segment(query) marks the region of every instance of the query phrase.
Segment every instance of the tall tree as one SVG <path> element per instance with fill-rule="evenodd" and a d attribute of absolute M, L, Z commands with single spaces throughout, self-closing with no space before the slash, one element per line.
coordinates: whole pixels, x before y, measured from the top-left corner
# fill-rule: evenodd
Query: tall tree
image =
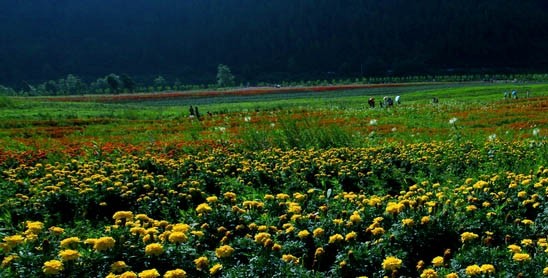
<path fill-rule="evenodd" d="M 220 87 L 227 87 L 234 86 L 235 82 L 235 78 L 231 71 L 229 67 L 223 64 L 219 64 L 217 68 L 217 85 Z"/>

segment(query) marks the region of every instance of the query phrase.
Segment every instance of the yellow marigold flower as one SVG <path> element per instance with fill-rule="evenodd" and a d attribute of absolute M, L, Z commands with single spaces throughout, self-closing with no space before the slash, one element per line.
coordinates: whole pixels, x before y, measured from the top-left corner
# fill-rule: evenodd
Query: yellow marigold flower
<path fill-rule="evenodd" d="M 477 189 L 481 189 L 489 185 L 488 184 L 486 181 L 480 181 L 476 182 L 473 186 L 473 188 Z M 467 184 L 469 184 L 468 182 Z"/>
<path fill-rule="evenodd" d="M 164 252 L 163 247 L 163 245 L 159 243 L 150 243 L 152 244 L 148 244 L 145 248 L 145 254 L 148 255 L 153 255 L 157 256 L 163 253 Z"/>
<path fill-rule="evenodd" d="M 204 232 L 200 231 L 191 231 L 191 234 L 198 237 L 202 237 L 204 236 Z"/>
<path fill-rule="evenodd" d="M 279 251 L 283 248 L 282 247 L 280 244 L 276 243 L 272 246 L 271 250 L 272 249 L 274 251 Z"/>
<path fill-rule="evenodd" d="M 447 278 L 459 278 L 458 274 L 453 272 L 448 274 L 444 277 Z"/>
<path fill-rule="evenodd" d="M 206 202 L 210 203 L 214 203 L 218 201 L 218 197 L 216 196 L 210 196 L 206 198 Z"/>
<path fill-rule="evenodd" d="M 461 242 L 465 243 L 465 242 L 473 240 L 478 238 L 479 236 L 477 234 L 470 232 L 465 232 L 461 234 Z"/>
<path fill-rule="evenodd" d="M 270 194 L 266 194 L 264 197 L 265 200 L 272 200 L 276 198 L 274 196 Z"/>
<path fill-rule="evenodd" d="M 324 233 L 324 229 L 320 227 L 316 228 L 313 232 L 313 236 L 316 237 L 322 236 Z"/>
<path fill-rule="evenodd" d="M 421 270 L 424 266 L 425 264 L 423 260 L 419 260 L 416 266 L 416 267 L 417 270 Z"/>
<path fill-rule="evenodd" d="M 210 275 L 214 275 L 218 273 L 222 268 L 222 264 L 216 263 L 218 264 L 216 264 L 212 267 L 209 269 Z"/>
<path fill-rule="evenodd" d="M 47 275 L 56 275 L 60 273 L 64 269 L 63 264 L 61 261 L 57 260 L 52 260 L 44 262 L 42 269 L 43 273 Z"/>
<path fill-rule="evenodd" d="M 136 273 L 132 271 L 127 271 L 123 273 L 118 277 L 121 278 L 136 278 L 138 277 Z"/>
<path fill-rule="evenodd" d="M 423 216 L 421 219 L 421 224 L 428 224 L 430 221 L 430 217 L 428 216 Z"/>
<path fill-rule="evenodd" d="M 432 259 L 432 264 L 437 267 L 439 267 L 443 266 L 444 262 L 444 258 L 440 256 L 438 256 Z"/>
<path fill-rule="evenodd" d="M 271 235 L 269 233 L 263 232 L 259 232 L 261 233 L 256 234 L 254 238 L 255 242 L 257 243 L 264 244 L 269 238 L 270 240 Z"/>
<path fill-rule="evenodd" d="M 301 239 L 303 239 L 309 236 L 310 234 L 311 233 L 307 230 L 302 230 L 298 232 L 298 237 Z"/>
<path fill-rule="evenodd" d="M 231 192 L 226 192 L 223 194 L 224 198 L 225 198 L 233 200 L 235 199 L 237 195 L 235 193 Z"/>
<path fill-rule="evenodd" d="M 160 273 L 155 269 L 148 269 L 150 270 L 145 270 L 139 273 L 138 276 L 140 278 L 156 278 L 160 276 Z"/>
<path fill-rule="evenodd" d="M 517 245 L 513 244 L 509 245 L 507 248 L 513 253 L 518 253 L 522 251 L 521 247 Z"/>
<path fill-rule="evenodd" d="M 63 233 L 64 231 L 64 229 L 59 227 L 53 226 L 48 229 L 51 233 L 52 233 L 56 235 L 59 235 Z"/>
<path fill-rule="evenodd" d="M 7 244 L 9 247 L 13 247 L 20 243 L 21 243 L 24 241 L 24 237 L 21 235 L 14 235 L 10 236 L 7 236 L 2 239 L 7 243 Z"/>
<path fill-rule="evenodd" d="M 350 217 L 350 221 L 353 223 L 357 223 L 361 221 L 362 219 L 358 212 L 356 211 L 354 211 L 352 215 Z"/>
<path fill-rule="evenodd" d="M 68 249 L 64 250 L 59 251 L 59 255 L 63 261 L 67 261 L 74 260 L 78 259 L 80 257 L 80 253 L 76 250 Z"/>
<path fill-rule="evenodd" d="M 128 219 L 132 219 L 133 217 L 133 212 L 129 211 L 119 211 L 115 213 L 112 218 L 115 220 Z"/>
<path fill-rule="evenodd" d="M 8 255 L 10 256 L 6 256 L 2 261 L 1 266 L 3 268 L 9 266 L 12 262 L 18 258 L 18 256 L 16 255 Z"/>
<path fill-rule="evenodd" d="M 473 211 L 477 210 L 477 207 L 474 205 L 469 205 L 466 207 L 466 211 Z"/>
<path fill-rule="evenodd" d="M 206 203 L 202 203 L 197 206 L 196 211 L 198 213 L 204 213 L 211 212 L 212 210 L 212 208 Z"/>
<path fill-rule="evenodd" d="M 338 225 L 342 225 L 344 222 L 342 219 L 338 218 L 336 219 L 334 219 L 332 220 L 333 224 Z"/>
<path fill-rule="evenodd" d="M 151 220 L 146 214 L 137 214 L 136 216 L 135 214 L 135 219 L 142 221 L 143 221 L 147 222 Z"/>
<path fill-rule="evenodd" d="M 174 269 L 176 270 L 172 270 L 166 271 L 163 277 L 166 278 L 186 278 L 186 273 L 184 270 L 180 269 Z"/>
<path fill-rule="evenodd" d="M 530 225 L 534 224 L 534 221 L 533 221 L 529 219 L 525 219 L 520 222 L 525 225 Z"/>
<path fill-rule="evenodd" d="M 473 276 L 481 274 L 481 267 L 476 264 L 472 265 L 471 265 L 467 267 L 466 266 L 465 272 L 467 275 L 472 276 Z"/>
<path fill-rule="evenodd" d="M 146 229 L 142 227 L 133 227 L 130 229 L 130 233 L 134 235 L 138 235 L 136 234 L 142 235 L 146 234 Z"/>
<path fill-rule="evenodd" d="M 196 264 L 196 269 L 200 271 L 208 267 L 209 263 L 209 261 L 207 257 L 203 256 L 194 260 L 195 266 Z"/>
<path fill-rule="evenodd" d="M 373 229 L 372 228 L 371 233 L 374 235 L 381 235 L 385 233 L 385 232 L 384 228 L 380 227 L 377 227 Z"/>
<path fill-rule="evenodd" d="M 414 220 L 410 218 L 406 218 L 402 220 L 402 224 L 407 227 L 413 226 L 414 224 Z"/>
<path fill-rule="evenodd" d="M 111 237 L 102 237 L 98 239 L 95 239 L 94 242 L 94 247 L 93 245 L 94 250 L 99 251 L 104 251 L 114 247 L 116 241 Z"/>
<path fill-rule="evenodd" d="M 302 212 L 302 208 L 301 207 L 298 203 L 293 202 L 289 202 L 291 203 L 288 203 L 288 207 L 287 211 L 288 213 L 299 214 Z"/>
<path fill-rule="evenodd" d="M 123 261 L 117 261 L 111 264 L 111 272 L 117 273 L 122 271 L 128 268 L 128 265 Z"/>
<path fill-rule="evenodd" d="M 402 260 L 397 258 L 398 257 L 391 256 L 384 258 L 382 265 L 383 269 L 387 271 L 394 271 L 400 268 L 402 264 Z"/>
<path fill-rule="evenodd" d="M 533 245 L 533 240 L 529 239 L 523 239 L 521 242 L 521 244 L 525 246 L 529 246 Z"/>
<path fill-rule="evenodd" d="M 169 242 L 174 243 L 179 243 L 186 242 L 188 238 L 185 233 L 181 232 L 172 232 L 169 236 L 168 238 Z"/>
<path fill-rule="evenodd" d="M 329 237 L 329 244 L 331 244 L 339 242 L 343 240 L 345 238 L 340 234 L 336 234 Z"/>
<path fill-rule="evenodd" d="M 299 260 L 299 259 L 294 256 L 290 254 L 286 254 L 282 255 L 282 260 L 288 263 L 294 262 L 292 263 L 297 264 L 298 264 Z"/>
<path fill-rule="evenodd" d="M 392 214 L 396 214 L 402 211 L 405 207 L 404 205 L 400 203 L 390 202 L 387 205 L 386 210 L 384 210 L 388 213 Z"/>
<path fill-rule="evenodd" d="M 420 278 L 436 278 L 438 277 L 437 272 L 433 269 L 426 269 L 421 273 Z"/>
<path fill-rule="evenodd" d="M 43 228 L 44 224 L 42 222 L 38 221 L 27 221 L 26 224 L 27 228 L 27 232 L 34 233 L 32 234 L 36 234 L 40 233 Z"/>
<path fill-rule="evenodd" d="M 320 247 L 316 249 L 314 257 L 316 258 L 324 254 L 325 252 L 325 250 L 321 247 Z"/>
<path fill-rule="evenodd" d="M 302 193 L 297 192 L 293 194 L 293 196 L 296 200 L 300 201 L 304 200 L 307 196 L 306 194 L 302 194 Z"/>
<path fill-rule="evenodd" d="M 484 273 L 495 273 L 495 269 L 493 265 L 491 264 L 484 264 L 480 267 L 483 274 Z"/>
<path fill-rule="evenodd" d="M 178 223 L 174 225 L 173 224 L 172 231 L 177 232 L 181 232 L 186 233 L 189 229 L 190 231 L 190 225 L 181 223 Z"/>
<path fill-rule="evenodd" d="M 350 231 L 347 235 L 346 233 L 345 240 L 348 241 L 353 240 L 357 237 L 357 233 L 353 231 L 351 233 Z"/>
<path fill-rule="evenodd" d="M 223 245 L 221 246 L 215 250 L 215 253 L 218 258 L 225 258 L 231 256 L 234 251 L 234 250 L 231 246 L 227 245 Z"/>
<path fill-rule="evenodd" d="M 514 253 L 513 257 L 511 258 L 515 261 L 521 262 L 526 261 L 532 260 L 529 254 L 525 253 Z"/>
<path fill-rule="evenodd" d="M 77 237 L 71 237 L 61 240 L 60 246 L 61 244 L 61 248 L 69 248 L 75 244 L 80 242 L 80 239 Z"/>
<path fill-rule="evenodd" d="M 287 194 L 283 193 L 279 193 L 276 195 L 276 199 L 281 200 L 286 200 L 290 198 L 291 197 Z M 266 196 L 265 197 L 266 199 Z"/>
<path fill-rule="evenodd" d="M 548 276 L 548 267 L 545 267 L 543 270 L 543 275 Z"/>

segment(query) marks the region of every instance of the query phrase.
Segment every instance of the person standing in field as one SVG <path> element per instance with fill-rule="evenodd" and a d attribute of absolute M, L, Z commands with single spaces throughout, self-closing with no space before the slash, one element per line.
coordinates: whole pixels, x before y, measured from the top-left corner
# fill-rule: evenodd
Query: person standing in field
<path fill-rule="evenodd" d="M 398 94 L 395 98 L 395 103 L 399 105 L 400 104 L 401 104 L 400 100 L 400 96 Z"/>
<path fill-rule="evenodd" d="M 514 89 L 511 94 L 512 98 L 513 99 L 517 99 L 518 98 L 517 93 L 516 89 L 515 91 Z"/>
<path fill-rule="evenodd" d="M 191 118 L 195 116 L 195 114 L 194 109 L 192 105 L 190 105 L 189 110 L 189 117 L 191 117 Z"/>
<path fill-rule="evenodd" d="M 374 97 L 370 97 L 372 98 L 369 98 L 368 103 L 370 107 L 370 108 L 374 108 L 375 106 L 375 101 Z"/>

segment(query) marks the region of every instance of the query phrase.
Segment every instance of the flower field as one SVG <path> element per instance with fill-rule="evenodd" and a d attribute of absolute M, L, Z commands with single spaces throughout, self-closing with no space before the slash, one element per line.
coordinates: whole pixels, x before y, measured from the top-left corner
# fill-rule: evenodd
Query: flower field
<path fill-rule="evenodd" d="M 548 274 L 548 150 L 546 132 L 548 125 L 548 89 L 541 87 L 534 98 L 501 101 L 497 89 L 458 95 L 439 105 L 429 104 L 431 94 L 441 94 L 448 89 L 432 92 L 420 91 L 406 95 L 410 102 L 391 108 L 358 109 L 368 96 L 345 95 L 309 106 L 278 109 L 276 104 L 252 110 L 234 105 L 199 120 L 180 115 L 180 107 L 157 108 L 141 107 L 142 113 L 134 114 L 129 107 L 112 113 L 112 106 L 54 103 L 19 104 L 19 108 L 6 109 L 3 117 L 15 115 L 2 125 L 0 156 L 0 231 L 1 277 L 484 277 L 541 277 Z M 56 106 L 74 107 L 74 118 L 54 113 L 38 115 L 36 107 Z"/>

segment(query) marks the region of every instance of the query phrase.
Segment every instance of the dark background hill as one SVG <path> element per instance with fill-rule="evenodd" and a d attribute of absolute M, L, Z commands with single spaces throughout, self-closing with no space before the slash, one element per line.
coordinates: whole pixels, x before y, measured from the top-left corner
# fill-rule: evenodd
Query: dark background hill
<path fill-rule="evenodd" d="M 89 80 L 111 73 L 125 73 L 139 80 L 150 80 L 160 74 L 169 79 L 177 78 L 186 83 L 214 83 L 218 63 L 223 63 L 231 68 L 239 83 L 275 80 L 320 79 L 369 75 L 402 75 L 453 72 L 535 72 L 548 70 L 548 1 L 544 0 L 381 0 L 157 0 L 109 0 L 34 0 L 30 1 L 0 1 L 0 84 L 15 86 L 59 78 L 70 73 Z"/>

